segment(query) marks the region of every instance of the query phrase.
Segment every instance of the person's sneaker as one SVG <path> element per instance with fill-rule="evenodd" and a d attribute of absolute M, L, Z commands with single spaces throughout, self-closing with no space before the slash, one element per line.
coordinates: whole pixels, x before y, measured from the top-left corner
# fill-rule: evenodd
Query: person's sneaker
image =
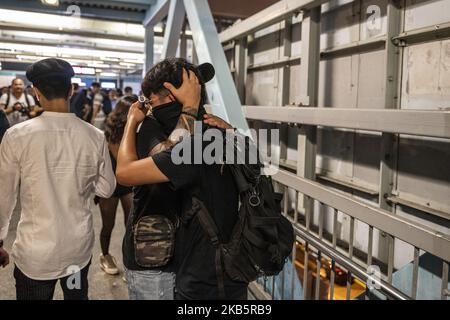
<path fill-rule="evenodd" d="M 111 275 L 115 275 L 119 273 L 118 267 L 117 266 L 116 261 L 114 257 L 108 254 L 109 255 L 100 255 L 100 266 L 102 270 L 106 273 Z"/>

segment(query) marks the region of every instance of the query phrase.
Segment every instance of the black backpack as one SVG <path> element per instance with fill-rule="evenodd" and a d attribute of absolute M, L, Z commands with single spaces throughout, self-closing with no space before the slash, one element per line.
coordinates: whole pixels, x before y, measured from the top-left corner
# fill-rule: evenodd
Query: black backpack
<path fill-rule="evenodd" d="M 277 275 L 283 268 L 286 259 L 291 254 L 295 238 L 292 225 L 281 213 L 281 204 L 282 194 L 274 192 L 271 178 L 260 174 L 262 166 L 259 160 L 257 164 L 223 164 L 230 167 L 233 176 L 239 193 L 240 205 L 238 218 L 228 242 L 222 243 L 217 226 L 202 201 L 194 196 L 192 200 L 192 208 L 202 227 L 208 235 L 213 245 L 216 249 L 216 255 L 215 260 L 219 291 L 221 298 L 225 298 L 224 281 L 224 273 L 225 271 L 231 280 L 248 283 L 262 276 L 270 276 Z M 248 152 L 250 140 L 246 139 L 244 151 Z M 236 145 L 236 139 L 234 145 L 236 155 L 241 146 Z"/>

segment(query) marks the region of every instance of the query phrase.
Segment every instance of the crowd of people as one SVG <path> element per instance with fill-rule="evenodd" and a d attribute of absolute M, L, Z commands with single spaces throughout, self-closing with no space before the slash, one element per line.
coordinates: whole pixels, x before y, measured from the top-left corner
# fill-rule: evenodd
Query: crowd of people
<path fill-rule="evenodd" d="M 111 90 L 102 89 L 100 83 L 94 81 L 88 89 L 81 89 L 78 84 L 74 83 L 73 86 L 73 94 L 70 100 L 70 111 L 76 114 L 80 118 L 94 125 L 98 128 L 103 130 L 106 117 L 115 107 L 120 98 L 133 95 L 133 91 L 131 87 L 125 87 L 124 91 L 125 95 L 123 94 L 121 89 L 109 89 Z"/>
<path fill-rule="evenodd" d="M 115 107 L 120 98 L 133 95 L 133 89 L 129 86 L 125 87 L 123 94 L 121 89 L 102 89 L 99 82 L 93 82 L 90 87 L 83 89 L 76 83 L 72 83 L 73 89 L 73 93 L 70 99 L 70 112 L 74 113 L 80 118 L 90 123 L 103 130 L 106 117 Z M 4 133 L 9 127 L 40 115 L 44 110 L 41 106 L 39 101 L 36 97 L 35 91 L 31 85 L 25 86 L 24 81 L 20 78 L 14 78 L 11 82 L 10 86 L 0 87 L 0 141 Z"/>
<path fill-rule="evenodd" d="M 142 94 L 139 98 L 127 87 L 123 96 L 119 90 L 104 91 L 97 82 L 88 89 L 81 89 L 70 81 L 74 74 L 71 65 L 62 59 L 49 58 L 36 62 L 27 69 L 26 77 L 34 85 L 25 91 L 22 79 L 13 79 L 10 88 L 0 97 L 0 122 L 2 137 L 0 150 L 0 266 L 9 264 L 9 252 L 3 247 L 16 201 L 20 197 L 21 214 L 12 251 L 17 299 L 52 299 L 56 284 L 60 282 L 65 299 L 88 299 L 88 274 L 91 263 L 94 235 L 91 203 L 94 195 L 102 216 L 100 268 L 106 273 L 114 275 L 121 273 L 117 261 L 108 251 L 119 201 L 123 207 L 126 229 L 122 247 L 124 271 L 130 299 L 246 299 L 248 282 L 232 280 L 226 273 L 220 275 L 217 266 L 217 253 L 194 210 L 197 199 L 208 209 L 223 241 L 228 241 L 238 217 L 239 195 L 229 168 L 216 164 L 176 164 L 171 160 L 176 143 L 186 143 L 182 131 L 194 135 L 194 123 L 226 129 L 233 129 L 225 120 L 207 114 L 204 108 L 206 101 L 205 85 L 215 74 L 211 65 L 194 65 L 181 58 L 166 59 L 149 70 L 142 81 Z M 200 152 L 209 146 L 203 142 Z"/>

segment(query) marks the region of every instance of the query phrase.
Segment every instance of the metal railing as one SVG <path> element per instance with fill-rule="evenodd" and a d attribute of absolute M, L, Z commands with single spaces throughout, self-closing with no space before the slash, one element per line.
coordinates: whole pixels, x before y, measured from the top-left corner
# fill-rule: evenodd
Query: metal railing
<path fill-rule="evenodd" d="M 450 258 L 450 237 L 442 234 L 432 229 L 373 206 L 361 203 L 353 198 L 336 191 L 332 191 L 316 182 L 305 179 L 288 172 L 281 170 L 273 176 L 275 183 L 281 185 L 285 192 L 284 214 L 293 224 L 298 243 L 293 248 L 291 277 L 297 276 L 298 269 L 296 265 L 298 244 L 302 243 L 303 259 L 303 275 L 302 288 L 303 298 L 312 299 L 326 298 L 320 295 L 322 285 L 328 286 L 326 299 L 335 299 L 336 277 L 336 267 L 345 270 L 346 275 L 345 299 L 351 299 L 352 281 L 356 278 L 361 282 L 365 299 L 371 299 L 373 291 L 378 292 L 374 296 L 405 300 L 417 298 L 419 263 L 420 251 L 427 252 L 439 258 L 442 263 L 442 288 L 441 299 L 446 299 L 449 295 L 447 288 L 448 280 L 448 262 Z M 395 287 L 392 282 L 394 265 L 394 241 L 392 241 L 386 272 L 376 275 L 371 271 L 376 264 L 372 252 L 375 229 L 384 233 L 393 240 L 399 239 L 413 246 L 414 250 L 413 270 L 411 276 L 411 292 L 403 292 Z M 318 225 L 312 226 L 312 217 L 300 213 L 298 206 L 298 199 L 301 193 L 319 202 L 321 206 L 327 206 L 333 208 L 332 220 L 333 224 L 331 239 L 326 239 L 324 226 L 324 222 L 327 218 L 327 212 L 319 211 L 318 220 Z M 364 261 L 354 255 L 354 227 L 356 222 L 363 222 L 368 225 L 368 246 Z M 338 244 L 338 214 L 344 215 L 350 218 L 350 231 L 348 243 L 344 246 Z M 261 289 L 275 296 L 275 282 L 279 279 L 284 287 L 286 277 L 284 269 L 277 277 L 271 277 L 269 285 L 267 280 L 259 280 L 260 286 L 253 286 L 253 290 Z M 295 191 L 295 203 L 293 212 L 289 212 L 287 197 L 289 188 Z M 330 262 L 329 271 L 329 284 L 324 284 L 328 279 L 321 276 L 325 257 Z M 314 279 L 314 293 L 309 286 L 313 283 L 309 280 L 311 271 L 315 273 Z M 282 287 L 278 298 L 286 298 L 285 291 Z M 308 270 L 312 259 L 316 266 L 316 270 Z M 294 291 L 294 280 L 292 280 L 291 291 Z M 364 285 L 370 282 L 370 286 Z"/>

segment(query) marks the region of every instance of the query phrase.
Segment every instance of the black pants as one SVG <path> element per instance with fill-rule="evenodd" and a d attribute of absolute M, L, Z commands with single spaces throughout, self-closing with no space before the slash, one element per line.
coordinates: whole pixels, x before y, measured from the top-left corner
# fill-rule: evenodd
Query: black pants
<path fill-rule="evenodd" d="M 14 273 L 14 277 L 16 281 L 16 296 L 17 300 L 52 300 L 53 298 L 55 288 L 59 279 L 62 290 L 63 290 L 64 300 L 88 300 L 88 272 L 90 263 L 78 273 L 63 278 L 51 280 L 35 280 L 28 277 L 24 274 L 15 265 Z"/>

